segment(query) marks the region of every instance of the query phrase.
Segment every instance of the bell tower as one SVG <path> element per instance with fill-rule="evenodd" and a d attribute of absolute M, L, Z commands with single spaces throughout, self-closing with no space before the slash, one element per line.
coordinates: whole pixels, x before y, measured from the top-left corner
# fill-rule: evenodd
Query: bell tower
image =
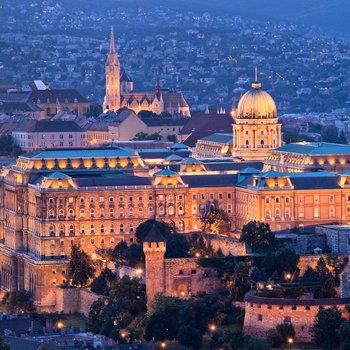
<path fill-rule="evenodd" d="M 112 26 L 111 30 L 110 43 L 110 49 L 107 58 L 105 67 L 106 77 L 106 94 L 104 99 L 103 110 L 109 109 L 110 110 L 117 111 L 120 107 L 120 65 L 118 55 L 115 50 L 114 28 Z"/>

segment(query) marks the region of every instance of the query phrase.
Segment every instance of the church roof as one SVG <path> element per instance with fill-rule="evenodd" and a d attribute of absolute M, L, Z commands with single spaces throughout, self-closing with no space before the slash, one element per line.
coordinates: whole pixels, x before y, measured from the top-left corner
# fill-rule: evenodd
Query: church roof
<path fill-rule="evenodd" d="M 120 79 L 121 83 L 123 81 L 128 82 L 132 82 L 132 80 L 123 69 Z"/>

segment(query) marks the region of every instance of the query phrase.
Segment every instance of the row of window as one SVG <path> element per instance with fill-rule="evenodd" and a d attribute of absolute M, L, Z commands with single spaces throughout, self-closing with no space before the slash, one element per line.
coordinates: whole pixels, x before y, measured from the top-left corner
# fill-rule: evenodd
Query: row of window
<path fill-rule="evenodd" d="M 98 233 L 102 234 L 106 233 L 106 229 L 105 225 L 101 224 L 97 229 L 95 225 L 91 224 L 88 231 L 86 228 L 85 225 L 80 225 L 80 233 L 84 235 L 85 234 L 87 234 L 87 231 L 91 235 Z M 66 230 L 65 226 L 64 225 L 60 225 L 58 229 L 58 232 L 59 236 L 65 236 Z M 56 236 L 56 232 L 54 224 L 49 227 L 49 235 L 52 236 Z M 127 230 L 127 225 L 121 224 L 119 226 L 119 232 L 124 234 Z M 71 236 L 75 235 L 75 227 L 74 225 L 70 225 L 68 231 L 69 235 Z M 131 224 L 128 224 L 129 228 L 128 232 L 133 233 L 134 231 L 134 226 L 131 222 Z M 114 224 L 111 224 L 109 230 L 111 234 L 115 233 L 115 229 Z"/>

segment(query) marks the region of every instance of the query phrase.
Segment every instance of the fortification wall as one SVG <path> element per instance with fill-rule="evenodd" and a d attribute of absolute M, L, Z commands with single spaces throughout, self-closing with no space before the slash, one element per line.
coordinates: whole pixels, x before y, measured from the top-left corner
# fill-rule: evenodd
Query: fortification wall
<path fill-rule="evenodd" d="M 246 245 L 244 243 L 240 242 L 238 238 L 236 237 L 220 236 L 218 235 L 208 234 L 204 236 L 208 244 L 210 243 L 211 246 L 216 253 L 220 248 L 225 257 L 226 256 L 230 255 L 237 256 L 243 256 L 247 255 Z"/>
<path fill-rule="evenodd" d="M 76 288 L 66 288 L 56 287 L 56 302 L 55 311 L 66 313 L 79 313 L 83 314 L 87 316 L 89 312 L 91 304 L 101 297 L 86 289 Z"/>
<path fill-rule="evenodd" d="M 164 295 L 183 298 L 189 298 L 201 292 L 212 293 L 220 290 L 222 287 L 220 280 L 217 276 L 216 270 L 209 268 L 203 268 L 198 263 L 198 259 L 192 258 L 187 258 L 183 259 L 165 259 L 165 288 Z"/>
<path fill-rule="evenodd" d="M 350 303 L 350 298 L 344 299 L 310 299 L 306 300 L 300 299 L 287 299 L 265 298 L 261 298 L 249 293 L 246 297 L 245 302 L 244 332 L 256 338 L 266 338 L 266 332 L 275 328 L 279 324 L 286 322 L 290 322 L 296 331 L 295 342 L 311 342 L 312 338 L 311 329 L 314 323 L 315 317 L 320 307 L 329 308 L 335 306 L 346 313 L 345 306 Z"/>

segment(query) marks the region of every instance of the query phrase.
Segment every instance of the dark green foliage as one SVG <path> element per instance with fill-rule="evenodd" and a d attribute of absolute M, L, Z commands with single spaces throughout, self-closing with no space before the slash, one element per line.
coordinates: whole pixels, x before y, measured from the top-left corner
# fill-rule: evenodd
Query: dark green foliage
<path fill-rule="evenodd" d="M 226 330 L 223 332 L 219 332 L 214 334 L 212 338 L 212 348 L 215 349 L 234 350 L 242 349 L 249 343 L 250 339 L 250 337 L 245 335 L 242 331 L 236 330 Z"/>
<path fill-rule="evenodd" d="M 331 350 L 339 346 L 341 340 L 340 335 L 340 329 L 342 325 L 346 320 L 342 316 L 341 312 L 336 308 L 330 308 L 326 309 L 319 309 L 319 310 L 315 318 L 315 322 L 312 331 L 314 341 L 318 345 L 323 349 L 327 350 Z"/>
<path fill-rule="evenodd" d="M 0 135 L 0 156 L 15 156 L 13 157 L 20 155 L 22 152 L 20 148 L 14 144 L 14 140 L 12 136 L 3 134 L 4 135 Z"/>
<path fill-rule="evenodd" d="M 167 236 L 166 243 L 166 252 L 165 257 L 168 258 L 183 258 L 188 256 L 188 254 L 190 246 L 188 241 L 187 240 L 186 236 L 179 234 L 172 234 Z"/>
<path fill-rule="evenodd" d="M 89 315 L 88 329 L 94 333 L 102 334 L 112 338 L 118 341 L 124 341 L 123 337 L 121 337 L 121 329 L 127 329 L 128 331 L 130 340 L 140 339 L 141 335 L 135 330 L 137 323 L 138 317 L 143 315 L 146 310 L 146 303 L 145 288 L 139 279 L 132 279 L 126 276 L 117 280 L 110 289 L 109 296 L 106 300 L 100 299 L 92 304 Z"/>
<path fill-rule="evenodd" d="M 135 266 L 139 264 L 144 261 L 144 256 L 143 249 L 141 244 L 133 243 L 128 248 L 124 253 L 124 258 L 127 264 L 134 267 Z"/>
<path fill-rule="evenodd" d="M 283 340 L 281 336 L 277 331 L 276 329 L 272 329 L 266 332 L 268 333 L 266 334 L 268 343 L 269 343 L 272 348 L 279 348 L 282 346 L 283 342 Z"/>
<path fill-rule="evenodd" d="M 212 248 L 209 243 L 208 245 L 202 235 L 198 233 L 194 233 L 190 236 L 189 241 L 190 246 L 189 250 L 191 255 L 194 256 L 198 254 L 201 256 L 212 256 L 213 252 Z"/>
<path fill-rule="evenodd" d="M 154 225 L 157 227 L 160 232 L 166 239 L 169 234 L 176 233 L 176 231 L 175 226 L 172 226 L 167 223 L 163 221 L 158 221 L 151 219 L 142 223 L 137 227 L 136 232 L 137 243 L 142 243 L 144 239 L 150 231 Z"/>
<path fill-rule="evenodd" d="M 271 230 L 269 225 L 261 222 L 254 221 L 250 221 L 249 223 L 243 226 L 242 231 L 240 238 L 240 241 L 246 243 L 253 251 L 257 252 L 262 251 L 270 247 L 274 244 L 275 239 L 274 235 Z"/>
<path fill-rule="evenodd" d="M 84 251 L 80 249 L 80 247 L 76 245 L 72 245 L 70 259 L 68 265 L 68 275 L 71 280 L 71 284 L 74 286 L 85 287 L 90 279 L 94 276 L 95 270 L 93 263 L 91 259 Z"/>
<path fill-rule="evenodd" d="M 107 296 L 109 295 L 110 288 L 111 288 L 116 279 L 116 277 L 110 269 L 106 268 L 105 268 L 98 277 L 96 277 L 93 281 L 91 285 L 91 291 L 97 294 Z"/>
<path fill-rule="evenodd" d="M 117 244 L 113 250 L 112 255 L 113 260 L 118 263 L 120 263 L 124 262 L 125 257 L 125 253 L 128 248 L 128 247 L 127 243 L 123 240 Z"/>
<path fill-rule="evenodd" d="M 8 313 L 14 314 L 23 313 L 27 314 L 28 313 L 33 312 L 35 308 L 33 302 L 32 296 L 30 292 L 25 290 L 18 290 L 20 291 L 16 291 L 6 292 L 2 300 L 2 303 L 5 307 Z"/>
<path fill-rule="evenodd" d="M 249 268 L 245 262 L 239 262 L 234 268 L 234 274 L 224 273 L 222 280 L 229 293 L 233 299 L 239 301 L 243 301 L 246 293 L 250 290 L 250 281 Z"/>
<path fill-rule="evenodd" d="M 0 350 L 11 350 L 11 348 L 9 344 L 7 343 L 0 337 Z"/>
<path fill-rule="evenodd" d="M 299 257 L 294 250 L 290 249 L 285 249 L 275 252 L 269 252 L 262 262 L 262 266 L 268 278 L 273 276 L 273 281 L 278 281 L 281 276 L 286 273 L 293 274 L 298 270 L 297 265 L 299 261 Z"/>
<path fill-rule="evenodd" d="M 323 257 L 321 257 L 318 261 L 316 266 L 315 268 L 316 274 L 319 280 L 320 284 L 319 288 L 316 289 L 314 294 L 315 298 L 333 298 L 336 296 L 335 281 L 333 276 L 329 269 L 327 268 L 326 263 Z"/>
<path fill-rule="evenodd" d="M 295 336 L 295 331 L 293 325 L 290 323 L 283 323 L 278 325 L 277 324 L 276 330 L 277 334 L 279 334 L 284 344 L 287 344 L 289 338 L 294 338 Z"/>
<path fill-rule="evenodd" d="M 230 222 L 229 218 L 227 214 L 224 210 L 220 209 L 214 209 L 216 210 L 208 211 L 203 220 L 203 228 L 204 232 L 210 233 L 213 234 L 227 234 L 230 230 L 231 225 Z"/>
<path fill-rule="evenodd" d="M 142 132 L 138 132 L 132 140 L 138 141 L 149 140 L 161 140 L 162 138 L 159 132 L 151 133 L 153 134 L 149 134 Z"/>
<path fill-rule="evenodd" d="M 189 325 L 184 325 L 186 326 L 181 326 L 178 332 L 177 337 L 178 340 L 181 345 L 183 345 L 191 347 L 194 349 L 198 349 L 202 347 L 202 336 L 201 332 L 197 329 Z"/>
<path fill-rule="evenodd" d="M 311 283 L 315 283 L 319 282 L 319 280 L 315 271 L 309 266 L 308 266 L 303 275 L 301 279 L 303 283 L 304 282 Z"/>
<path fill-rule="evenodd" d="M 91 104 L 91 106 L 90 106 L 85 114 L 85 116 L 90 117 L 95 117 L 95 118 L 101 115 L 103 111 L 101 105 L 97 103 L 93 103 L 95 104 Z"/>
<path fill-rule="evenodd" d="M 342 135 L 342 137 L 340 137 L 338 128 L 334 126 L 327 126 L 321 133 L 322 137 L 322 141 L 326 142 L 335 143 L 346 143 L 346 140 L 345 135 Z M 344 139 L 345 137 L 345 141 Z"/>

